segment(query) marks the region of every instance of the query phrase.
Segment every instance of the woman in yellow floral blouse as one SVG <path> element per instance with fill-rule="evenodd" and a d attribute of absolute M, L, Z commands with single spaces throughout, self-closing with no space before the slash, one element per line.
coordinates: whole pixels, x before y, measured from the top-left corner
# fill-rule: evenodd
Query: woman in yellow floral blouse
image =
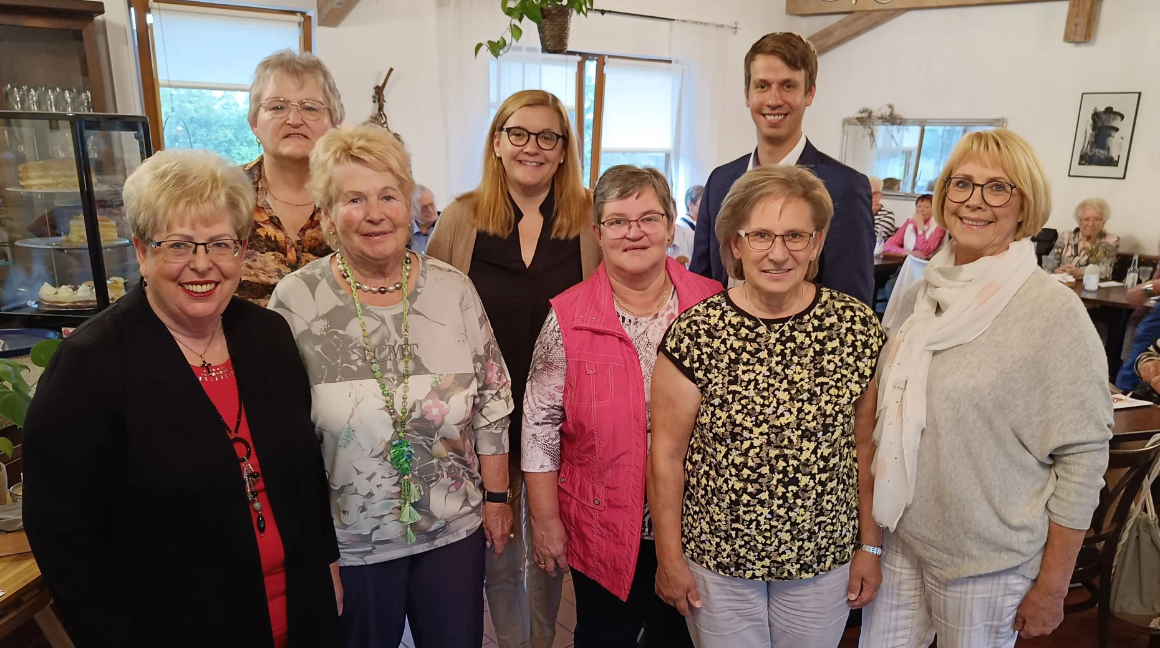
<path fill-rule="evenodd" d="M 253 220 L 254 226 L 245 251 L 243 272 L 237 295 L 262 306 L 266 305 L 275 286 L 282 277 L 331 252 L 324 238 L 320 224 L 321 212 L 305 186 L 309 177 L 309 156 L 317 140 L 329 130 L 342 123 L 344 111 L 336 84 L 325 65 L 312 54 L 282 50 L 262 60 L 256 68 L 250 91 L 249 123 L 264 153 L 244 167 L 254 186 L 256 201 Z"/>
<path fill-rule="evenodd" d="M 687 309 L 673 324 L 662 343 L 652 383 L 653 438 L 646 481 L 658 556 L 657 593 L 685 615 L 698 648 L 788 645 L 804 648 L 835 648 L 841 637 L 849 611 L 873 600 L 880 582 L 881 531 L 873 521 L 871 467 L 877 391 L 873 377 L 884 335 L 874 313 L 855 298 L 811 283 L 833 212 L 832 202 L 820 179 L 797 167 L 764 167 L 747 173 L 733 186 L 722 207 L 715 229 L 731 276 L 743 283 Z"/>

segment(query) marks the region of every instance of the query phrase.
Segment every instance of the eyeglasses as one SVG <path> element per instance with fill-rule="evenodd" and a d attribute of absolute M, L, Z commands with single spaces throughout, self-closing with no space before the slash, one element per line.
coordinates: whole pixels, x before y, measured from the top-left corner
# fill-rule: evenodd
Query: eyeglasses
<path fill-rule="evenodd" d="M 961 204 L 970 200 L 977 188 L 981 189 L 982 198 L 987 205 L 996 208 L 1005 206 L 1012 198 L 1014 191 L 1019 188 L 1015 185 L 1004 181 L 994 180 L 984 183 L 976 183 L 964 177 L 955 176 L 946 179 L 947 198 L 953 202 Z"/>
<path fill-rule="evenodd" d="M 242 248 L 242 241 L 235 239 L 220 239 L 204 242 L 199 242 L 177 239 L 158 241 L 147 239 L 148 245 L 155 250 L 167 261 L 180 262 L 186 262 L 192 259 L 199 247 L 204 247 L 207 255 L 212 261 L 226 261 L 238 256 Z"/>
<path fill-rule="evenodd" d="M 651 213 L 636 219 L 612 218 L 604 220 L 600 223 L 608 232 L 611 238 L 619 239 L 628 235 L 633 224 L 637 225 L 644 234 L 656 234 L 663 231 L 667 222 L 667 217 L 663 214 Z"/>
<path fill-rule="evenodd" d="M 310 121 L 321 119 L 328 109 L 322 102 L 307 99 L 297 102 L 292 102 L 286 99 L 277 97 L 268 99 L 261 104 L 266 113 L 274 118 L 283 119 L 289 116 L 291 107 L 297 108 L 302 119 Z"/>
<path fill-rule="evenodd" d="M 771 249 L 778 238 L 782 239 L 786 248 L 791 251 L 801 251 L 807 247 L 817 232 L 791 232 L 784 234 L 773 234 L 765 231 L 749 232 L 739 229 L 738 234 L 746 239 L 751 248 L 758 251 L 763 251 Z"/>
<path fill-rule="evenodd" d="M 561 140 L 567 139 L 567 137 L 549 130 L 546 130 L 535 133 L 521 127 L 507 127 L 500 130 L 506 133 L 509 141 L 513 146 L 521 147 L 526 145 L 531 137 L 534 136 L 538 146 L 541 150 L 548 151 L 555 149 Z"/>

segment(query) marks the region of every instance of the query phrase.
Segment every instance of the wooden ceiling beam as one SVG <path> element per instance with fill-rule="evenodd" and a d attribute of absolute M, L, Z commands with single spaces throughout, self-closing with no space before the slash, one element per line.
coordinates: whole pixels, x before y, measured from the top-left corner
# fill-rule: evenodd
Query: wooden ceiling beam
<path fill-rule="evenodd" d="M 1093 38 L 1099 13 L 1101 0 L 1070 0 L 1064 37 L 1064 41 L 1070 43 L 1083 43 L 1090 42 Z"/>
<path fill-rule="evenodd" d="M 905 13 L 908 10 L 892 10 L 888 11 L 862 12 L 849 15 L 812 35 L 808 39 L 818 54 L 821 55 Z"/>
<path fill-rule="evenodd" d="M 799 16 L 833 14 L 849 14 L 867 12 L 885 12 L 901 10 L 953 7 L 981 6 L 1060 1 L 1058 0 L 891 0 L 883 4 L 880 0 L 856 0 L 852 3 L 842 0 L 838 1 L 824 0 L 786 0 L 786 14 Z"/>
<path fill-rule="evenodd" d="M 358 4 L 359 0 L 317 0 L 317 13 L 319 26 L 324 27 L 337 27 L 353 8 Z"/>

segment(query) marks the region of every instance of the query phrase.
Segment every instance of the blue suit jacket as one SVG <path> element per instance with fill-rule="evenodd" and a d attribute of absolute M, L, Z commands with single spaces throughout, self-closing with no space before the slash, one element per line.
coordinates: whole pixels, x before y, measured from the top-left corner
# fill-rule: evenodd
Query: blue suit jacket
<path fill-rule="evenodd" d="M 834 214 L 819 262 L 819 272 L 814 281 L 821 285 L 852 296 L 868 304 L 872 301 L 874 284 L 873 267 L 873 251 L 875 243 L 870 186 L 866 176 L 820 152 L 808 140 L 797 165 L 811 171 L 823 181 L 834 203 Z M 748 171 L 751 154 L 714 169 L 706 183 L 695 232 L 694 249 L 689 270 L 728 284 L 728 277 L 720 255 L 720 247 L 716 234 L 717 213 L 733 183 Z"/>

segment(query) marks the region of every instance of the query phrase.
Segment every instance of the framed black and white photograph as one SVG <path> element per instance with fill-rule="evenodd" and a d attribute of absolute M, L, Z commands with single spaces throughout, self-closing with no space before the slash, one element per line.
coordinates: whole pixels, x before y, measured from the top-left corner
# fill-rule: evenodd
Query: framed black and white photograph
<path fill-rule="evenodd" d="M 1125 179 L 1141 92 L 1121 92 L 1117 93 L 1082 93 L 1073 147 L 1069 176 L 1116 179 Z"/>

